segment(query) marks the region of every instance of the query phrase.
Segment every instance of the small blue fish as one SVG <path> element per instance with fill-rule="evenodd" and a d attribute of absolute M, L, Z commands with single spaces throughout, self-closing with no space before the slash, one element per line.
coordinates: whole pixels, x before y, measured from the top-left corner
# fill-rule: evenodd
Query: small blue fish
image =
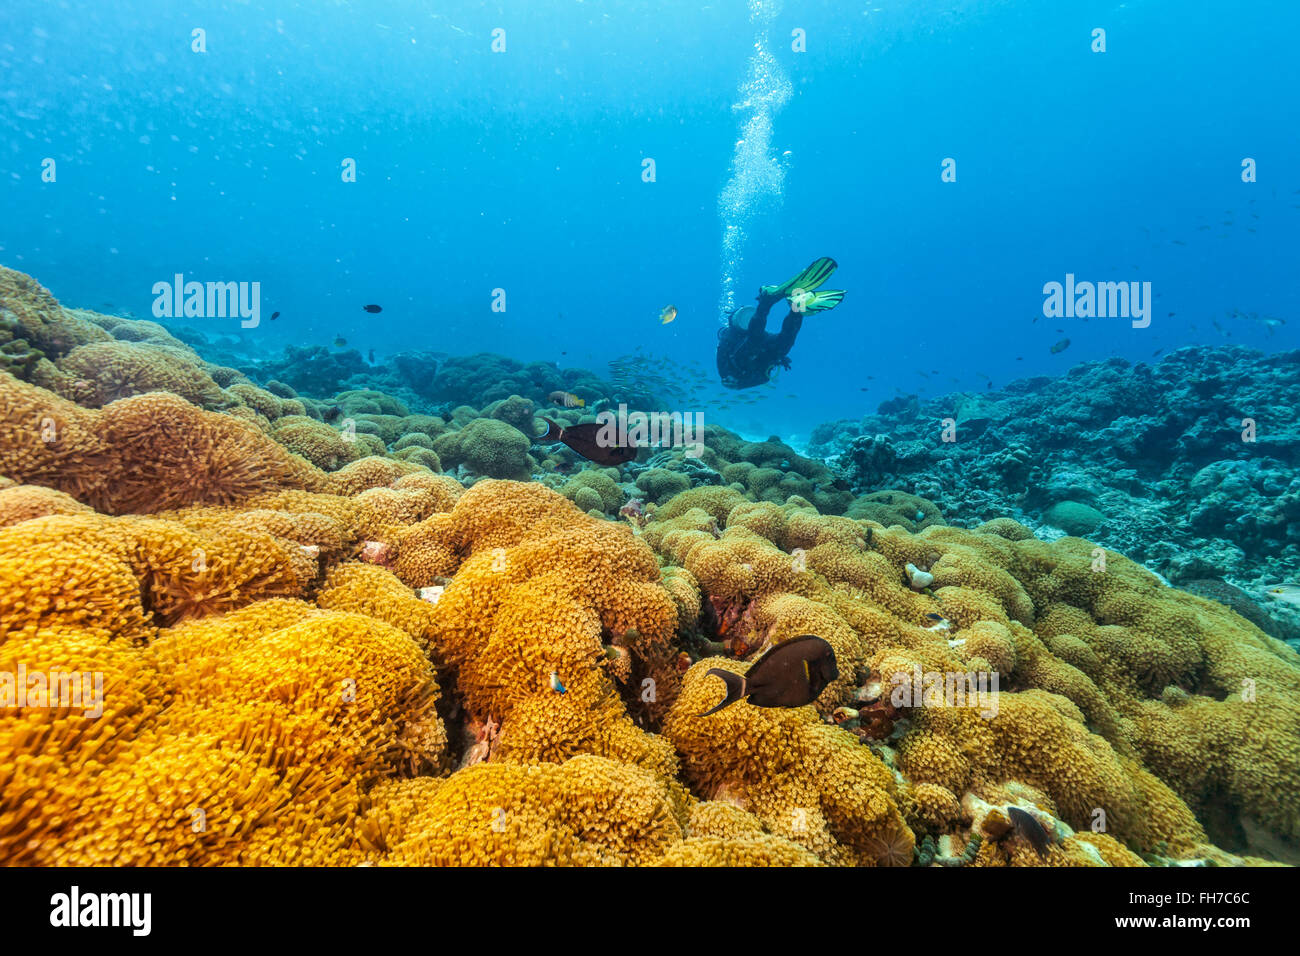
<path fill-rule="evenodd" d="M 560 694 L 566 693 L 566 689 L 560 680 L 556 671 L 551 671 L 549 678 L 549 683 L 552 690 Z"/>

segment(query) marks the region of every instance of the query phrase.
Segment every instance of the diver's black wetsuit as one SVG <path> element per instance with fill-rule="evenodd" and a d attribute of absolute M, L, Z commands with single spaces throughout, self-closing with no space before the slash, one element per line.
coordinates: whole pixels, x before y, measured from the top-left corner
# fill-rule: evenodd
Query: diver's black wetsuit
<path fill-rule="evenodd" d="M 790 361 L 787 356 L 802 326 L 803 317 L 792 310 L 784 318 L 780 332 L 776 334 L 766 332 L 765 327 L 769 311 L 775 303 L 782 300 L 781 296 L 770 297 L 760 296 L 758 308 L 754 309 L 747 307 L 732 312 L 725 327 L 718 331 L 717 367 L 723 386 L 734 389 L 742 389 L 765 384 L 777 366 L 790 369 Z"/>

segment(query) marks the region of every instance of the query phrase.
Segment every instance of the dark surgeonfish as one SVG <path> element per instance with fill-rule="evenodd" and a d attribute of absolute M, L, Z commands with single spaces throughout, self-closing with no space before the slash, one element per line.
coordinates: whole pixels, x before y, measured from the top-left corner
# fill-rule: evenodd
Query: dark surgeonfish
<path fill-rule="evenodd" d="M 367 304 L 362 307 L 364 311 L 373 314 L 377 314 L 383 311 L 381 306 L 377 304 Z"/>
<path fill-rule="evenodd" d="M 1006 809 L 1015 834 L 1030 843 L 1041 858 L 1046 858 L 1048 853 L 1049 838 L 1041 823 L 1033 815 L 1018 807 L 1011 806 Z"/>
<path fill-rule="evenodd" d="M 548 427 L 546 433 L 538 438 L 539 442 L 560 441 L 580 456 L 603 465 L 616 467 L 636 459 L 638 448 L 632 445 L 610 445 L 599 440 L 599 432 L 607 427 L 599 423 L 588 423 L 562 427 L 549 419 L 543 418 Z"/>
<path fill-rule="evenodd" d="M 827 641 L 814 635 L 802 635 L 776 645 L 763 654 L 744 675 L 713 667 L 707 673 L 722 679 L 726 685 L 726 696 L 720 704 L 697 716 L 708 716 L 746 697 L 751 705 L 762 707 L 797 707 L 811 703 L 839 675 L 833 649 Z"/>

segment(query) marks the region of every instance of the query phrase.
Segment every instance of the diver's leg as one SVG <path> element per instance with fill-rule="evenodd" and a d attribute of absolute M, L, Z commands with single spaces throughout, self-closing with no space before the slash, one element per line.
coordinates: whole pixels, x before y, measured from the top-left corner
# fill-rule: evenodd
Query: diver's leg
<path fill-rule="evenodd" d="M 760 339 L 764 336 L 767 319 L 772 306 L 781 299 L 763 296 L 759 298 L 759 303 L 748 325 L 747 330 L 750 337 L 755 340 Z"/>
<path fill-rule="evenodd" d="M 801 328 L 803 319 L 802 315 L 792 311 L 788 313 L 783 321 L 781 330 L 774 338 L 772 344 L 783 358 L 792 347 Z"/>

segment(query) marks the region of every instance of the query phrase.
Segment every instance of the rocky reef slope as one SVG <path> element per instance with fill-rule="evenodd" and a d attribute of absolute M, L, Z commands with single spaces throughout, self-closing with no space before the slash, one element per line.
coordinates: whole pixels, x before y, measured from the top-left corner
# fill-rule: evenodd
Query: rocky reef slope
<path fill-rule="evenodd" d="M 874 416 L 819 425 L 808 450 L 833 462 L 856 491 L 897 488 L 935 501 L 948 523 L 971 525 L 1000 516 L 1011 516 L 1049 535 L 1064 531 L 1119 550 L 1179 585 L 1230 603 L 1278 636 L 1300 637 L 1300 615 L 1292 605 L 1270 599 L 1263 586 L 1292 578 L 1300 559 L 1300 351 L 1268 355 L 1242 347 L 1186 347 L 1150 364 L 1113 360 L 1081 364 L 1061 378 L 1033 378 L 982 393 L 949 395 L 929 400 L 907 395 L 883 403 Z"/>

